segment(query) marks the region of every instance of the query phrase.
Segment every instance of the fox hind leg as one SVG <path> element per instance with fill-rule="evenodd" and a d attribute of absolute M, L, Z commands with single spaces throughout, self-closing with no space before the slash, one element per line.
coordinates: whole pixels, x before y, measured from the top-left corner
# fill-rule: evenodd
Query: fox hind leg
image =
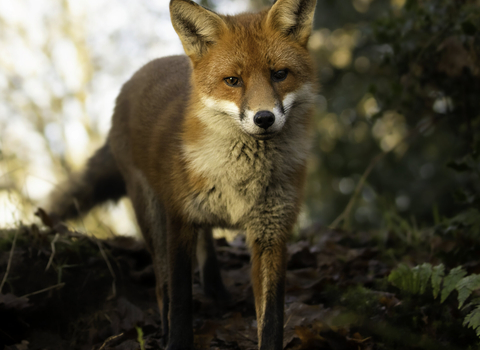
<path fill-rule="evenodd" d="M 167 248 L 168 270 L 169 302 L 169 325 L 168 350 L 187 349 L 192 349 L 193 345 L 192 288 L 192 257 L 194 254 L 196 240 L 194 228 L 190 225 L 175 217 L 167 217 Z"/>
<path fill-rule="evenodd" d="M 146 244 L 147 248 L 151 254 L 156 283 L 155 290 L 161 318 L 163 334 L 162 342 L 165 346 L 168 342 L 169 326 L 168 316 L 170 307 L 170 301 L 168 287 L 168 271 L 167 248 L 167 221 L 165 211 L 148 186 L 145 181 L 139 181 L 127 187 L 129 196 L 135 211 L 136 217 Z"/>
<path fill-rule="evenodd" d="M 224 285 L 221 277 L 219 265 L 215 250 L 215 246 L 211 227 L 206 228 L 199 228 L 198 231 L 196 252 L 198 264 L 200 272 L 200 276 L 205 295 L 213 299 L 218 302 L 225 302 L 229 300 L 230 296 Z"/>

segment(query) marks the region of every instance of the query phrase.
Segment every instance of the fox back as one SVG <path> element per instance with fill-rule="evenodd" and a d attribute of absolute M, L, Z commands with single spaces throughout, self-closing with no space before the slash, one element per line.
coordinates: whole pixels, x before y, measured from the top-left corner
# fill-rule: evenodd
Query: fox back
<path fill-rule="evenodd" d="M 238 228 L 244 230 L 252 253 L 252 280 L 258 324 L 259 345 L 261 349 L 282 349 L 286 241 L 293 228 L 301 204 L 309 147 L 315 81 L 312 60 L 306 48 L 311 29 L 316 0 L 277 0 L 271 8 L 260 12 L 226 16 L 220 15 L 189 0 L 171 0 L 170 5 L 172 23 L 182 42 L 186 55 L 158 59 L 145 65 L 124 85 L 116 102 L 111 130 L 106 144 L 89 162 L 82 181 L 75 180 L 65 196 L 77 193 L 89 193 L 81 188 L 109 182 L 95 170 L 101 162 L 109 166 L 104 171 L 112 179 L 124 181 L 115 187 L 122 190 L 110 196 L 114 199 L 125 193 L 130 197 L 143 235 L 152 256 L 157 282 L 157 296 L 169 349 L 190 349 L 193 343 L 191 298 L 192 258 L 196 253 L 205 292 L 216 299 L 228 299 L 228 294 L 222 283 L 214 250 L 211 231 L 214 227 Z M 94 205 L 92 198 L 88 204 L 77 203 L 80 210 L 86 211 Z M 105 201 L 105 191 L 98 191 L 97 197 Z M 56 202 L 64 204 L 67 200 L 57 196 Z M 52 209 L 62 215 L 59 204 Z"/>

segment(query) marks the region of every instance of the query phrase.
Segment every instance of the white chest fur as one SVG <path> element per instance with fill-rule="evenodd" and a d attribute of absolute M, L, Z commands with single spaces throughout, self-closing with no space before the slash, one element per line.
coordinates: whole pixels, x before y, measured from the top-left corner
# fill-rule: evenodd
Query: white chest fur
<path fill-rule="evenodd" d="M 257 140 L 247 135 L 236 138 L 223 138 L 216 135 L 205 139 L 201 144 L 184 148 L 185 155 L 191 171 L 207 180 L 207 186 L 205 190 L 192 193 L 186 198 L 184 207 L 187 215 L 193 222 L 206 223 L 216 226 L 238 227 L 246 220 L 252 209 L 258 210 L 260 204 L 266 195 L 267 187 L 270 195 L 274 193 L 285 200 L 292 200 L 295 195 L 292 188 L 285 179 L 285 173 L 300 163 L 305 162 L 308 151 L 308 142 L 297 140 L 275 140 L 263 141 Z"/>
<path fill-rule="evenodd" d="M 266 187 L 272 181 L 273 159 L 266 155 L 273 154 L 264 141 L 256 141 L 250 137 L 236 140 L 221 138 L 217 137 L 210 139 L 205 139 L 200 146 L 192 147 L 186 147 L 185 152 L 191 171 L 203 177 L 207 182 L 206 190 L 193 193 L 186 200 L 185 207 L 188 215 L 194 221 L 205 221 L 215 224 L 221 224 L 229 226 L 236 226 L 264 193 Z"/>

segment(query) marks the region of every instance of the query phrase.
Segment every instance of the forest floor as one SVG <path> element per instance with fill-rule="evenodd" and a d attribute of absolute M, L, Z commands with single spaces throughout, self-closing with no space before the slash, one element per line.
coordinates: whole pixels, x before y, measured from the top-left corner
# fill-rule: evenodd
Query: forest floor
<path fill-rule="evenodd" d="M 3 281 L 0 290 L 0 349 L 13 350 L 61 349 L 116 350 L 160 349 L 162 342 L 160 319 L 154 291 L 154 275 L 150 257 L 143 243 L 132 238 L 123 237 L 101 240 L 72 231 L 61 225 L 42 226 L 31 225 L 12 230 L 0 230 L 0 277 Z M 289 244 L 284 333 L 284 349 L 350 350 L 386 349 L 477 349 L 479 343 L 474 331 L 462 326 L 463 319 L 453 298 L 442 304 L 430 296 L 413 296 L 402 293 L 388 282 L 387 277 L 400 260 L 412 265 L 436 259 L 434 251 L 450 251 L 456 247 L 450 240 L 438 238 L 429 241 L 430 251 L 423 246 L 416 250 L 392 233 L 349 232 L 314 226 L 300 232 L 297 241 Z M 203 296 L 197 270 L 194 275 L 193 297 L 195 349 L 257 349 L 255 312 L 250 277 L 249 253 L 241 236 L 230 242 L 220 238 L 216 243 L 223 278 L 232 298 L 228 304 L 219 305 Z M 471 260 L 469 272 L 480 269 L 478 261 Z M 49 224 L 49 217 L 43 217 L 43 221 Z"/>

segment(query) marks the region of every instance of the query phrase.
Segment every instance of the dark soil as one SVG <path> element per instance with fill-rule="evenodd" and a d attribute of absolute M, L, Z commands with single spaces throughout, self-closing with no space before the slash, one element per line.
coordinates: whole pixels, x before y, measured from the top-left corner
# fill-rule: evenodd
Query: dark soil
<path fill-rule="evenodd" d="M 0 348 L 11 350 L 70 349 L 106 350 L 163 349 L 160 319 L 154 289 L 155 281 L 150 257 L 142 242 L 132 238 L 120 237 L 107 240 L 100 240 L 70 231 L 60 224 L 52 228 L 32 226 L 0 231 L 0 278 L 4 277 L 9 261 L 10 265 L 0 296 Z M 393 265 L 376 246 L 375 240 L 364 234 L 329 230 L 321 227 L 312 227 L 300 233 L 300 237 L 310 237 L 290 244 L 287 277 L 284 343 L 285 349 L 355 350 L 378 349 L 467 349 L 460 344 L 472 344 L 477 339 L 470 333 L 460 333 L 463 340 L 457 342 L 454 335 L 447 339 L 445 334 L 428 334 L 426 330 L 431 329 L 433 322 L 422 310 L 408 310 L 400 314 L 401 302 L 388 285 L 385 278 Z M 194 277 L 193 293 L 195 349 L 257 349 L 255 312 L 250 277 L 249 254 L 243 239 L 241 235 L 231 242 L 221 239 L 215 243 L 224 281 L 233 298 L 228 304 L 218 304 L 203 295 L 196 270 Z M 423 314 L 427 318 L 412 326 L 410 320 Z M 451 330 L 462 329 L 460 317 Z"/>

